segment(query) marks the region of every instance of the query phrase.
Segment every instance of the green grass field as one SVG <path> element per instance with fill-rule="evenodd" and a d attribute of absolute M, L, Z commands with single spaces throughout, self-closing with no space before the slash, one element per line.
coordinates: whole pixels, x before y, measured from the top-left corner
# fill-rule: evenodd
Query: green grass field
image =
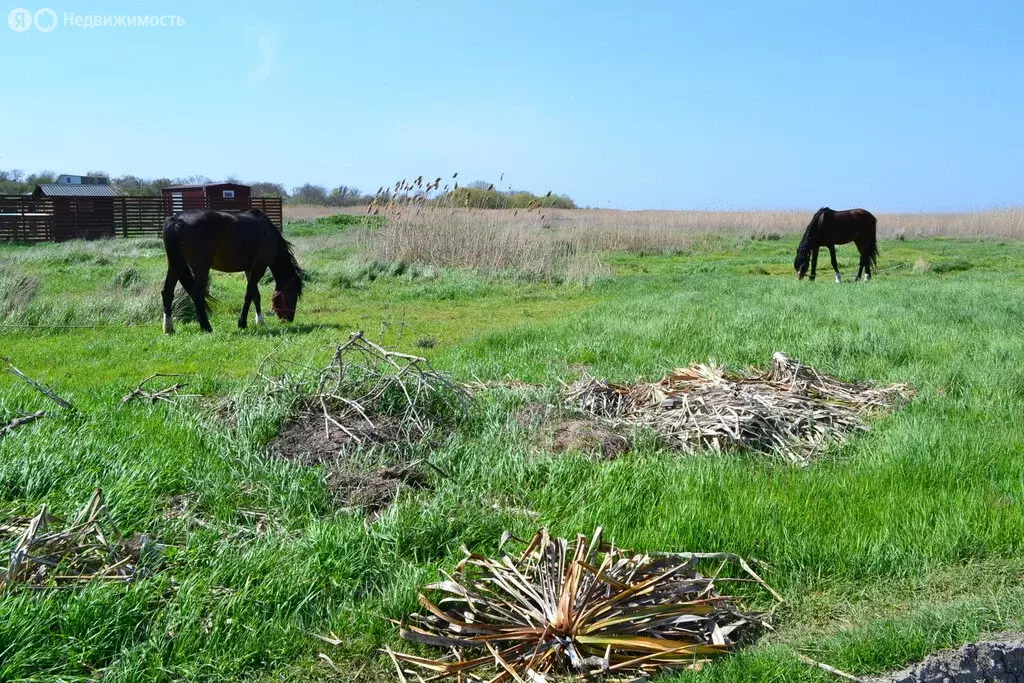
<path fill-rule="evenodd" d="M 583 283 L 554 283 L 403 264 L 365 264 L 354 259 L 351 239 L 304 224 L 288 226 L 310 279 L 294 323 L 235 329 L 244 283 L 239 275 L 215 275 L 212 336 L 181 320 L 173 337 L 160 334 L 158 291 L 165 266 L 158 239 L 0 247 L 0 354 L 77 405 L 78 416 L 59 412 L 0 438 L 0 517 L 35 514 L 44 501 L 59 515 L 72 515 L 100 485 L 122 532 L 144 532 L 172 546 L 165 569 L 128 587 L 95 583 L 79 589 L 0 595 L 0 681 L 392 680 L 394 672 L 376 648 L 397 642 L 396 629 L 386 621 L 415 610 L 417 589 L 462 557 L 460 546 L 493 552 L 504 529 L 526 537 L 542 524 L 559 534 L 589 533 L 599 524 L 617 544 L 638 549 L 733 552 L 765 562 L 763 577 L 789 600 L 762 642 L 704 670 L 667 681 L 833 681 L 795 659 L 797 650 L 854 674 L 879 673 L 986 632 L 1024 628 L 1024 350 L 1024 244 L 935 239 L 882 242 L 880 271 L 870 284 L 834 284 L 824 257 L 817 282 L 796 282 L 791 269 L 796 238 L 756 242 L 743 236 L 707 238 L 684 254 L 606 254 L 610 275 Z M 779 350 L 842 379 L 912 383 L 918 394 L 907 408 L 875 421 L 871 430 L 800 470 L 757 456 L 683 456 L 642 441 L 634 451 L 610 463 L 584 454 L 551 455 L 536 448 L 536 435 L 516 424 L 515 413 L 529 401 L 555 400 L 560 381 L 577 377 L 582 367 L 613 380 L 656 379 L 672 368 L 711 358 L 734 366 L 763 365 Z M 284 417 L 279 403 L 243 399 L 265 357 L 319 365 L 354 331 L 427 357 L 461 380 L 515 377 L 547 388 L 482 392 L 467 419 L 430 456 L 451 478 L 433 477 L 433 490 L 407 491 L 372 525 L 360 513 L 338 510 L 317 470 L 265 457 L 265 447 Z M 155 372 L 182 373 L 197 399 L 177 404 L 118 403 L 142 378 Z M 10 375 L 0 375 L 0 424 L 21 412 L 52 408 L 47 399 Z M 237 429 L 214 418 L 216 402 L 236 398 Z M 840 246 L 840 266 L 852 282 L 857 252 Z M 313 637 L 334 632 L 344 643 L 335 647 Z M 185 502 L 201 525 L 174 514 Z"/>

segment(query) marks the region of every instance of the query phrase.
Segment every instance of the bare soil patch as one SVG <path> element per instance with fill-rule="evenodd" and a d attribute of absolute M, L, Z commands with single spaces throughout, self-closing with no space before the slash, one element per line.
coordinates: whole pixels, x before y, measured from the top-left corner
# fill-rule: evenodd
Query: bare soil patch
<path fill-rule="evenodd" d="M 352 448 L 360 445 L 371 446 L 384 446 L 395 443 L 403 437 L 402 430 L 393 418 L 376 416 L 372 423 L 367 421 L 351 423 L 344 432 L 326 423 L 322 413 L 307 410 L 299 414 L 295 420 L 288 424 L 270 444 L 269 451 L 274 456 L 306 465 L 333 464 L 346 459 L 346 455 Z"/>
<path fill-rule="evenodd" d="M 542 431 L 542 436 L 545 446 L 554 453 L 565 453 L 574 452 L 600 455 L 603 459 L 612 460 L 627 452 L 632 446 L 631 439 L 592 419 L 566 419 L 553 422 Z"/>
<path fill-rule="evenodd" d="M 372 514 L 378 513 L 386 508 L 393 502 L 404 487 L 420 490 L 431 488 L 425 469 L 418 462 L 403 466 L 385 466 L 368 472 L 348 471 L 340 467 L 331 468 L 326 473 L 325 478 L 330 489 L 341 503 L 347 507 L 360 508 Z"/>

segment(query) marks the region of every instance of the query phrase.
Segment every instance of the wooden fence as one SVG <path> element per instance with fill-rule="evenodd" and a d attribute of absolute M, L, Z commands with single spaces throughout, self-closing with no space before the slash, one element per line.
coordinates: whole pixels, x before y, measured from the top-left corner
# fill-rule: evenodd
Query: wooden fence
<path fill-rule="evenodd" d="M 54 240 L 54 212 L 52 198 L 36 199 L 22 195 L 0 195 L 0 241 L 34 242 Z"/>
<path fill-rule="evenodd" d="M 90 239 L 116 237 L 160 236 L 164 219 L 171 214 L 169 202 L 162 197 L 59 197 L 35 198 L 25 195 L 0 195 L 0 241 L 30 242 L 57 241 L 78 238 Z M 250 208 L 257 208 L 263 211 L 278 228 L 283 230 L 283 203 L 281 198 L 267 197 L 252 197 Z"/>

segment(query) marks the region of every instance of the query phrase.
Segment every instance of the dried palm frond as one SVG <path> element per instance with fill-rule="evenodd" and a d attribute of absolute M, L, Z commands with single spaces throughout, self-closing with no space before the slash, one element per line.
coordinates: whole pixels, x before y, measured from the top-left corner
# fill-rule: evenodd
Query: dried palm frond
<path fill-rule="evenodd" d="M 0 526 L 0 537 L 17 534 L 17 540 L 9 553 L 8 567 L 0 576 L 0 592 L 10 590 L 15 584 L 23 584 L 31 588 L 81 585 L 96 580 L 128 582 L 134 579 L 145 556 L 154 556 L 165 548 L 144 537 L 123 538 L 107 515 L 100 488 L 96 489 L 86 505 L 65 528 L 54 530 L 55 526 L 63 525 L 63 521 L 51 515 L 45 503 L 36 517 L 15 519 Z"/>
<path fill-rule="evenodd" d="M 676 370 L 655 384 L 615 385 L 588 376 L 570 386 L 564 395 L 567 403 L 588 414 L 621 425 L 649 428 L 675 447 L 691 453 L 701 449 L 717 451 L 747 449 L 776 454 L 794 463 L 807 464 L 826 441 L 843 442 L 849 432 L 868 429 L 862 416 L 892 407 L 913 395 L 905 383 L 877 389 L 865 384 L 843 382 L 827 376 L 780 353 L 774 353 L 771 369 L 763 373 L 736 373 L 710 362 Z"/>
<path fill-rule="evenodd" d="M 767 625 L 765 614 L 740 611 L 733 598 L 718 593 L 718 585 L 742 580 L 761 586 L 777 600 L 782 601 L 741 558 L 725 553 L 636 553 L 602 542 L 600 527 L 590 540 L 579 535 L 574 543 L 550 536 L 545 528 L 538 532 L 519 555 L 505 554 L 495 559 L 469 553 L 446 580 L 426 587 L 443 596 L 433 601 L 422 594 L 419 600 L 426 613 L 413 615 L 401 626 L 400 636 L 408 641 L 444 649 L 450 653 L 435 659 L 388 651 L 404 681 L 407 674 L 428 682 L 457 676 L 460 681 L 487 680 L 544 682 L 565 678 L 645 676 L 662 669 L 691 669 L 712 658 L 731 652 L 740 638 L 753 637 Z M 698 569 L 709 562 L 715 570 L 706 575 Z M 740 578 L 725 577 L 730 565 Z M 423 679 L 416 670 L 434 673 Z"/>

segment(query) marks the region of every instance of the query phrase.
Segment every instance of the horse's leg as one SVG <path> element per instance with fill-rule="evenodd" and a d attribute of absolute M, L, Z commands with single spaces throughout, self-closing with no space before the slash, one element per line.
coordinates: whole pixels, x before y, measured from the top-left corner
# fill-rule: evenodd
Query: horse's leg
<path fill-rule="evenodd" d="M 838 266 L 836 256 L 835 245 L 828 245 L 829 250 L 831 259 L 831 264 L 835 272 L 836 283 L 841 283 L 841 275 Z"/>
<path fill-rule="evenodd" d="M 250 304 L 252 300 L 252 283 L 250 277 L 250 271 L 245 271 L 245 275 L 247 282 L 247 287 L 245 292 L 243 305 L 238 323 L 239 329 L 247 329 L 247 320 Z"/>
<path fill-rule="evenodd" d="M 260 307 L 259 283 L 265 273 L 265 268 L 255 268 L 246 272 L 247 286 L 242 312 L 238 324 L 241 329 L 247 328 L 247 320 L 250 304 L 255 304 L 257 324 L 261 325 L 265 324 Z"/>
<path fill-rule="evenodd" d="M 172 317 L 172 311 L 174 292 L 178 279 L 176 274 L 173 268 L 169 266 L 162 292 L 163 314 L 163 330 L 165 334 L 170 334 L 174 333 L 174 329 Z"/>
<path fill-rule="evenodd" d="M 860 281 L 865 273 L 866 263 L 869 263 L 869 256 L 866 249 L 859 241 L 854 241 L 860 255 L 860 262 L 857 276 L 855 281 Z"/>
<path fill-rule="evenodd" d="M 820 247 L 814 247 L 811 258 L 811 272 L 809 278 L 810 281 L 814 281 L 816 277 L 816 266 Z"/>
<path fill-rule="evenodd" d="M 258 325 L 263 326 L 265 325 L 265 320 L 262 314 L 261 307 L 261 301 L 259 289 L 259 284 L 266 272 L 266 268 L 262 268 L 253 274 L 252 280 L 253 284 L 252 300 L 255 307 L 256 319 Z"/>
<path fill-rule="evenodd" d="M 198 321 L 202 330 L 206 332 L 212 332 L 212 328 L 205 307 L 205 300 L 209 279 L 209 267 L 205 268 L 193 268 L 194 276 L 194 282 L 191 294 L 195 306 Z"/>

